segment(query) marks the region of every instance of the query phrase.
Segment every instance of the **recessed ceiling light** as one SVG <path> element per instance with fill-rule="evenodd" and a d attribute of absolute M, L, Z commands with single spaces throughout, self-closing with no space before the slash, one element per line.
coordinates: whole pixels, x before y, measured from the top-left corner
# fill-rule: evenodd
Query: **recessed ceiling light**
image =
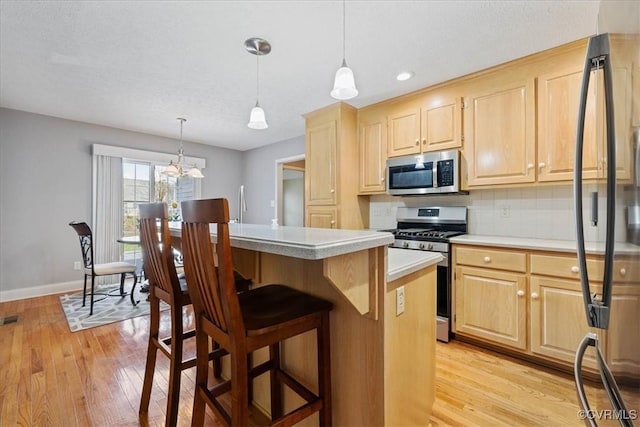
<path fill-rule="evenodd" d="M 409 79 L 413 77 L 414 76 L 414 72 L 402 72 L 398 74 L 396 78 L 399 81 L 404 81 Z"/>

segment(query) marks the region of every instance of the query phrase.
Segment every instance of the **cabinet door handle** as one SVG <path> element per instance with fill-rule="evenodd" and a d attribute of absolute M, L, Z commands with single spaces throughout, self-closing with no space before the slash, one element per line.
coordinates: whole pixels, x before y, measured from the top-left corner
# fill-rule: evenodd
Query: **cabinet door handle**
<path fill-rule="evenodd" d="M 522 290 L 518 290 L 517 292 L 517 296 L 519 297 L 523 297 L 525 294 L 526 293 Z"/>
<path fill-rule="evenodd" d="M 427 140 L 426 142 L 426 138 L 423 138 L 422 142 L 424 146 L 425 144 L 426 146 Z"/>
<path fill-rule="evenodd" d="M 381 177 L 380 180 L 382 182 L 386 181 L 385 180 L 385 177 Z"/>
<path fill-rule="evenodd" d="M 491 262 L 491 258 L 489 256 L 485 256 L 483 260 L 486 264 L 487 263 Z"/>
<path fill-rule="evenodd" d="M 534 164 L 532 163 L 528 163 L 527 165 L 527 169 L 532 169 L 534 168 Z"/>
<path fill-rule="evenodd" d="M 330 191 L 331 193 L 335 193 L 335 189 L 331 189 Z"/>
<path fill-rule="evenodd" d="M 625 268 L 623 267 L 622 269 L 621 267 L 619 271 L 621 276 L 625 276 L 627 272 Z"/>
<path fill-rule="evenodd" d="M 535 293 L 535 292 L 531 294 L 531 298 L 534 300 L 537 300 L 539 297 L 538 293 Z"/>
<path fill-rule="evenodd" d="M 420 143 L 419 138 L 416 138 L 415 143 L 415 144 L 417 147 Z"/>
<path fill-rule="evenodd" d="M 543 162 L 540 162 L 538 166 L 541 170 L 543 168 L 547 165 Z"/>
<path fill-rule="evenodd" d="M 335 223 L 335 220 L 331 220 L 330 223 L 332 225 L 336 224 Z"/>
<path fill-rule="evenodd" d="M 571 272 L 574 273 L 579 273 L 579 267 L 577 266 L 572 266 L 571 268 Z"/>

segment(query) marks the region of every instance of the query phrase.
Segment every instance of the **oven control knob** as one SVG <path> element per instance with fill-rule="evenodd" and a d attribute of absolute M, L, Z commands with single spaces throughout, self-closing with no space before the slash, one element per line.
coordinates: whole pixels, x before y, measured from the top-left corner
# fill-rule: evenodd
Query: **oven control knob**
<path fill-rule="evenodd" d="M 419 249 L 423 250 L 424 248 L 425 250 L 425 245 L 424 243 L 420 243 L 419 245 Z"/>
<path fill-rule="evenodd" d="M 430 243 L 428 245 L 428 250 L 432 250 L 434 246 L 432 245 L 434 244 Z"/>
<path fill-rule="evenodd" d="M 409 243 L 407 242 L 403 242 L 403 248 L 407 248 L 409 247 Z"/>

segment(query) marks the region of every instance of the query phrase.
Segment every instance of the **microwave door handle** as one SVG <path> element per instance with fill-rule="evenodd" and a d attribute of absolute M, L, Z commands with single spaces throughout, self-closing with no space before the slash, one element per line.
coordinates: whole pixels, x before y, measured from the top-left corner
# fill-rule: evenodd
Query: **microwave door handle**
<path fill-rule="evenodd" d="M 438 163 L 437 161 L 433 161 L 432 176 L 432 178 L 433 188 L 437 188 L 439 186 L 438 183 Z"/>

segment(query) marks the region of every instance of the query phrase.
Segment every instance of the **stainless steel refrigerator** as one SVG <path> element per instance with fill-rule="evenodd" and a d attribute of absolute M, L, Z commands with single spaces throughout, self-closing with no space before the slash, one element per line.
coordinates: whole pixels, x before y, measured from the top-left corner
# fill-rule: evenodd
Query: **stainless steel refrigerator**
<path fill-rule="evenodd" d="M 578 401 L 581 409 L 577 415 L 588 425 L 609 424 L 628 426 L 640 423 L 640 160 L 640 150 L 638 146 L 640 133 L 640 3 L 636 1 L 623 2 L 602 0 L 600 4 L 598 28 L 603 33 L 590 38 L 585 59 L 576 142 L 574 194 L 577 252 L 588 332 L 577 348 L 574 369 Z M 585 126 L 595 126 L 594 134 L 604 139 L 600 156 L 602 169 L 599 180 L 583 181 L 583 154 L 585 147 Z M 590 276 L 586 261 L 589 256 L 604 257 L 604 271 Z M 582 366 L 585 358 L 597 361 L 600 380 L 589 378 Z M 594 93 L 600 110 L 589 121 L 586 105 Z"/>

